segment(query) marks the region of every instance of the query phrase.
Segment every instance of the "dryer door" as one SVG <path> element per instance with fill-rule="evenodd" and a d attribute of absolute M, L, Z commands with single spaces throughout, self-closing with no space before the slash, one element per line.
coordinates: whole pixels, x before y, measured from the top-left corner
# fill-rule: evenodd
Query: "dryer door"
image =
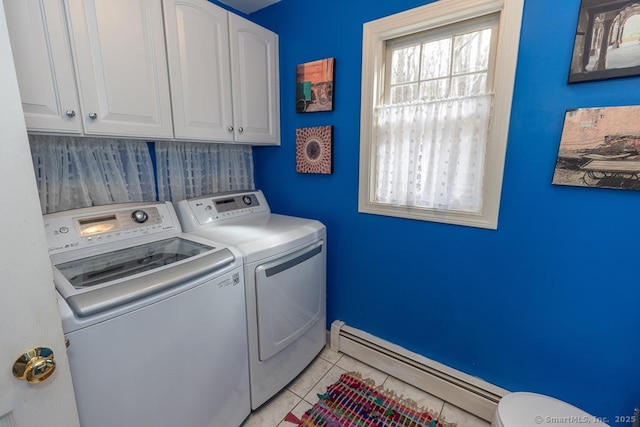
<path fill-rule="evenodd" d="M 304 334 L 320 319 L 324 317 L 325 309 L 326 267 L 326 253 L 322 239 L 300 250 L 256 267 L 256 288 L 259 346 L 259 357 L 262 362 L 278 353 Z"/>

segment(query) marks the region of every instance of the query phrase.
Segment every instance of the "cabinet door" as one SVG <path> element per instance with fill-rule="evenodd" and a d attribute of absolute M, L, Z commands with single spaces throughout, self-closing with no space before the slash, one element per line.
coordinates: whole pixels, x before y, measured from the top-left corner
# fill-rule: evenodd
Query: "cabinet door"
<path fill-rule="evenodd" d="M 233 141 L 233 124 L 231 90 L 231 76 L 229 62 L 229 43 L 227 11 L 205 0 L 165 0 L 164 4 L 166 35 L 175 137 L 179 139 Z"/>
<path fill-rule="evenodd" d="M 244 143 L 280 145 L 280 139 L 279 80 L 278 35 L 245 19 L 230 13 L 229 18 L 233 96 L 233 102 L 235 137 L 235 141 Z"/>
<path fill-rule="evenodd" d="M 57 0 L 5 0 L 4 4 L 20 91 L 27 129 L 31 131 L 49 132 L 81 133 L 82 128 L 75 79 L 62 3 Z"/>
<path fill-rule="evenodd" d="M 85 130 L 86 134 L 150 137 L 173 137 L 169 89 L 161 2 L 157 0 L 65 0 L 69 19 L 71 41 L 76 67 Z"/>

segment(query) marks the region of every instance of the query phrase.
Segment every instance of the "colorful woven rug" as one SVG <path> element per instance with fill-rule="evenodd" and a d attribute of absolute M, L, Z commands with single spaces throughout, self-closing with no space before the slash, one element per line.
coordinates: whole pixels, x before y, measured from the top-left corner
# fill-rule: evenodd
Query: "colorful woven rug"
<path fill-rule="evenodd" d="M 349 373 L 341 375 L 339 381 L 329 386 L 325 394 L 318 394 L 319 401 L 299 419 L 290 414 L 284 419 L 301 427 L 454 427 L 455 424 L 446 423 L 437 419 L 437 415 L 425 408 L 420 408 L 411 400 L 398 398 L 394 392 L 384 390 L 380 387 L 376 388 L 372 380 L 363 380 L 359 373 Z"/>

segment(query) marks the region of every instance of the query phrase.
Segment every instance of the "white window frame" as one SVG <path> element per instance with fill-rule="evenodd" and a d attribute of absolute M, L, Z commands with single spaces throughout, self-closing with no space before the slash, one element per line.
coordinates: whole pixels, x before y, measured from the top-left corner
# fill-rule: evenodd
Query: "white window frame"
<path fill-rule="evenodd" d="M 515 77 L 524 0 L 440 0 L 417 8 L 364 24 L 363 33 L 362 88 L 359 193 L 358 212 L 431 221 L 497 230 L 501 191 Z M 380 203 L 374 201 L 375 167 L 374 114 L 375 108 L 383 104 L 385 84 L 386 41 L 394 39 L 500 12 L 497 51 L 494 80 L 494 99 L 487 143 L 483 187 L 483 209 L 479 213 L 401 206 Z"/>

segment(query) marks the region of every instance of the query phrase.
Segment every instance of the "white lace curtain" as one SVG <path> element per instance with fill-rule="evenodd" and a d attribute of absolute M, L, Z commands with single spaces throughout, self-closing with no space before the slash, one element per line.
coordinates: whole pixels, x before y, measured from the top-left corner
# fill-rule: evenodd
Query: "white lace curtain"
<path fill-rule="evenodd" d="M 47 213 L 89 206 L 134 201 L 155 201 L 156 195 L 152 163 L 147 143 L 143 141 L 100 138 L 76 138 L 65 136 L 30 135 L 29 138 L 42 212 Z"/>
<path fill-rule="evenodd" d="M 80 138 L 64 136 L 29 135 L 33 162 L 41 205 L 43 214 L 76 208 L 125 202 L 165 200 L 175 202 L 180 200 L 223 191 L 254 189 L 252 150 L 250 146 L 221 144 L 168 142 L 155 142 L 158 194 L 156 188 L 153 163 L 147 142 L 138 140 L 126 140 L 103 138 Z"/>
<path fill-rule="evenodd" d="M 160 200 L 170 200 L 174 202 L 181 200 L 224 191 L 254 189 L 252 150 L 251 146 L 223 144 L 160 141 L 155 144 L 158 184 L 158 195 Z"/>
<path fill-rule="evenodd" d="M 492 95 L 481 95 L 461 98 L 405 105 L 381 107 L 376 110 L 376 197 L 378 202 L 399 205 L 478 212 L 482 210 L 482 193 L 484 162 L 492 100 Z"/>

